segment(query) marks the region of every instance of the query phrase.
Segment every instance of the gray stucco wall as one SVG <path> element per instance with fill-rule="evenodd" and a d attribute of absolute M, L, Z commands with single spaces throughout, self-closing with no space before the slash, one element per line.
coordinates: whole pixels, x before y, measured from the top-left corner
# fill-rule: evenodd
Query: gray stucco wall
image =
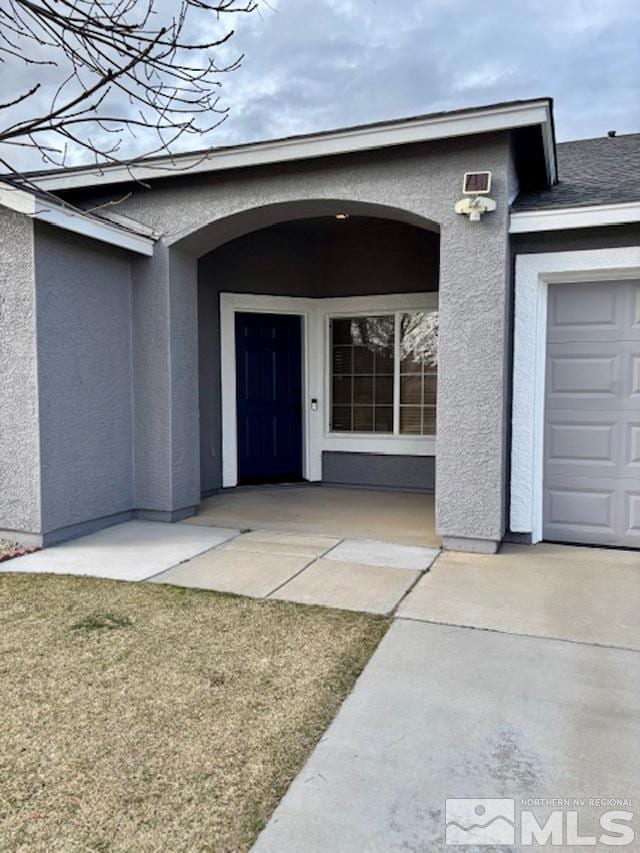
<path fill-rule="evenodd" d="M 435 457 L 402 456 L 366 453 L 334 452 L 322 452 L 322 480 L 329 484 L 408 489 L 433 493 L 435 488 Z"/>
<path fill-rule="evenodd" d="M 311 220 L 304 227 L 276 226 L 252 233 L 224 245 L 200 259 L 198 308 L 199 312 L 201 488 L 204 494 L 221 487 L 221 423 L 219 298 L 221 292 L 252 293 L 315 297 L 414 292 L 438 289 L 438 235 L 403 224 L 365 218 L 341 225 Z"/>
<path fill-rule="evenodd" d="M 171 428 L 171 454 L 172 464 L 171 511 L 178 511 L 188 509 L 199 503 L 201 491 L 200 481 L 199 424 L 197 415 L 199 410 L 198 326 L 197 260 L 190 255 L 174 250 L 171 254 L 171 370 L 173 413 Z"/>
<path fill-rule="evenodd" d="M 122 202 L 120 211 L 153 227 L 168 247 L 201 256 L 235 235 L 293 217 L 302 204 L 308 216 L 318 215 L 319 205 L 327 215 L 337 207 L 370 205 L 438 223 L 441 231 L 440 326 L 440 368 L 437 451 L 438 473 L 436 504 L 437 526 L 442 535 L 459 540 L 481 539 L 490 544 L 500 540 L 504 531 L 506 491 L 506 342 L 509 336 L 508 203 L 512 191 L 511 136 L 505 132 L 290 164 L 190 176 L 183 175 L 154 182 L 153 187 L 131 186 L 131 195 Z M 492 195 L 498 202 L 497 211 L 476 224 L 454 213 L 464 171 L 488 169 L 493 173 Z M 198 399 L 185 406 L 172 377 L 196 368 L 190 344 L 172 350 L 172 358 L 183 361 L 164 377 L 161 397 L 169 395 L 171 422 L 188 436 L 197 432 Z M 177 290 L 170 266 L 155 280 L 155 298 L 160 305 L 170 293 L 192 300 L 195 274 L 182 268 L 183 285 Z M 188 493 L 193 473 L 190 464 L 184 473 L 172 463 L 165 477 L 184 477 Z M 175 454 L 170 431 L 157 437 L 164 446 L 162 453 Z M 159 318 L 157 331 L 170 330 L 170 318 Z M 112 197 L 123 198 L 124 186 L 110 189 Z M 89 204 L 91 193 L 73 197 Z M 194 323 L 188 332 L 195 341 L 198 333 Z M 106 198 L 103 189 L 92 200 Z M 172 495 L 177 483 L 169 484 Z"/>
<path fill-rule="evenodd" d="M 40 498 L 38 400 L 36 348 L 36 307 L 33 221 L 27 217 L 0 208 L 0 367 L 0 529 L 38 533 L 40 529 Z"/>
<path fill-rule="evenodd" d="M 135 417 L 135 506 L 139 510 L 155 513 L 175 513 L 197 504 L 200 498 L 198 392 L 197 278 L 195 258 L 178 251 L 171 251 L 161 242 L 156 245 L 154 257 L 134 260 L 132 267 L 133 346 Z"/>
<path fill-rule="evenodd" d="M 36 222 L 35 264 L 37 299 L 37 358 L 39 382 L 42 480 L 42 532 L 46 533 L 90 520 L 131 510 L 134 505 L 131 285 L 129 260 L 125 255 L 102 244 L 75 236 Z"/>

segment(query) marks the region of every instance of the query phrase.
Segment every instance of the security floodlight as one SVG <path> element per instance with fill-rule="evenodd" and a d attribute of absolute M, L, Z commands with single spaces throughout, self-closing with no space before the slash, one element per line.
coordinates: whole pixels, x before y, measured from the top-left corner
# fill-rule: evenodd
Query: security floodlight
<path fill-rule="evenodd" d="M 464 174 L 463 183 L 463 193 L 465 197 L 456 203 L 454 207 L 456 213 L 466 215 L 470 221 L 476 222 L 480 220 L 483 214 L 494 211 L 496 207 L 496 202 L 488 196 L 491 186 L 491 171 L 482 171 L 480 172 L 468 172 Z"/>

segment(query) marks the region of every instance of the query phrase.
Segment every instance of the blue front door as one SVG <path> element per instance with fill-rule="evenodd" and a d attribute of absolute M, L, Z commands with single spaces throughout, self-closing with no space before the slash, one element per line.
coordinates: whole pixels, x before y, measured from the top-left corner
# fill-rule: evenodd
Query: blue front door
<path fill-rule="evenodd" d="M 238 454 L 238 480 L 240 484 L 294 481 L 302 479 L 302 376 L 301 317 L 288 315 L 237 313 L 235 321 L 236 355 Z"/>

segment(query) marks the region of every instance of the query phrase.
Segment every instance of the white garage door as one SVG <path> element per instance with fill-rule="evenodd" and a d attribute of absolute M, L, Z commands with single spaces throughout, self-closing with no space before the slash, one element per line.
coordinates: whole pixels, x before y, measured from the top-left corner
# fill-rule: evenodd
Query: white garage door
<path fill-rule="evenodd" d="M 640 281 L 551 285 L 549 289 L 546 383 L 546 412 L 544 462 L 544 537 L 548 540 L 640 547 Z"/>

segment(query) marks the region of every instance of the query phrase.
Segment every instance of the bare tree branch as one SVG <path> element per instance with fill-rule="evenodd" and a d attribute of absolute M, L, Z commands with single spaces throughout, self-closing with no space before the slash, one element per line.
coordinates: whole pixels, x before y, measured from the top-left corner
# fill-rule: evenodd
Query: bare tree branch
<path fill-rule="evenodd" d="M 219 100 L 220 79 L 240 66 L 242 56 L 218 63 L 217 56 L 225 53 L 234 30 L 219 29 L 228 15 L 252 13 L 259 0 L 177 0 L 173 7 L 161 0 L 0 0 L 0 63 L 20 61 L 27 68 L 49 67 L 34 84 L 26 84 L 20 94 L 0 105 L 6 120 L 0 127 L 0 146 L 36 148 L 46 165 L 64 166 L 70 154 L 86 152 L 96 164 L 123 162 L 119 154 L 125 136 L 142 132 L 146 147 L 135 159 L 157 152 L 171 153 L 176 142 L 186 135 L 203 135 L 218 127 L 228 113 Z M 12 167 L 9 154 L 0 158 L 0 163 L 15 180 L 20 172 Z M 46 101 L 41 100 L 45 90 L 53 91 Z M 156 142 L 149 145 L 149 131 Z M 204 40 L 198 33 L 212 34 Z"/>

